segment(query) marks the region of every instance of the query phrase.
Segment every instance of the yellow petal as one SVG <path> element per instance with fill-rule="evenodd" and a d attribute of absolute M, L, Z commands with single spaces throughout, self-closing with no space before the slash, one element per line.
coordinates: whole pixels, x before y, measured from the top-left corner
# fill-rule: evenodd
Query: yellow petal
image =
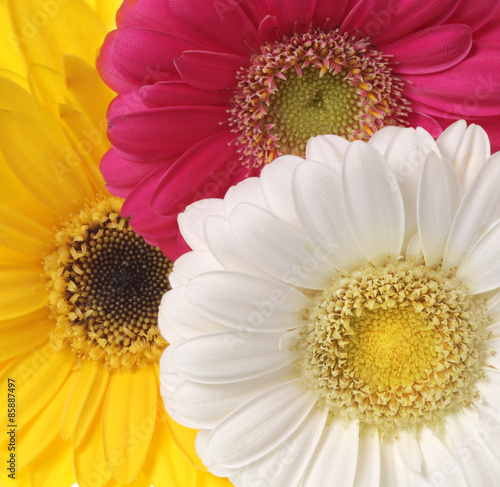
<path fill-rule="evenodd" d="M 111 473 L 107 466 L 104 454 L 102 431 L 103 411 L 102 405 L 96 415 L 96 417 L 80 445 L 73 451 L 73 463 L 75 474 L 79 487 L 103 487 L 111 477 Z"/>
<path fill-rule="evenodd" d="M 31 313 L 45 305 L 47 301 L 47 293 L 45 288 L 46 280 L 45 276 L 43 276 L 41 267 L 22 265 L 0 265 L 0 288 L 2 291 L 0 294 L 0 320 L 7 320 Z"/>
<path fill-rule="evenodd" d="M 165 425 L 168 430 L 170 435 L 175 442 L 182 453 L 189 462 L 198 469 L 205 471 L 207 470 L 198 456 L 195 449 L 195 440 L 198 432 L 199 431 L 182 426 L 173 420 L 168 414 L 162 400 L 158 406 L 158 410 Z M 156 376 L 158 383 L 158 388 L 160 388 L 159 375 L 159 369 Z"/>
<path fill-rule="evenodd" d="M 113 30 L 116 26 L 115 20 L 116 12 L 122 3 L 122 0 L 95 0 L 96 7 L 95 7 L 98 14 L 106 27 L 107 31 Z"/>
<path fill-rule="evenodd" d="M 105 404 L 103 425 L 105 454 L 108 466 L 116 480 L 123 483 L 130 483 L 140 471 L 147 453 L 155 426 L 158 395 L 157 384 L 154 367 L 145 367 L 133 370 L 114 373 L 111 379 Z"/>
<path fill-rule="evenodd" d="M 99 371 L 94 380 L 93 385 L 88 394 L 73 431 L 72 442 L 75 448 L 79 445 L 92 424 L 96 414 L 103 402 L 107 392 L 109 377 L 109 371 L 99 364 L 96 364 L 99 369 Z"/>
<path fill-rule="evenodd" d="M 75 482 L 75 478 L 72 466 L 72 450 L 70 442 L 64 442 L 57 434 L 55 440 L 35 459 L 29 464 L 30 478 L 32 487 L 67 487 L 72 486 Z"/>
<path fill-rule="evenodd" d="M 49 335 L 55 325 L 54 321 L 48 317 L 48 311 L 45 307 L 40 309 L 32 313 L 10 320 L 0 321 L 0 362 L 20 355 L 38 346 L 44 342 L 48 342 Z"/>
<path fill-rule="evenodd" d="M 0 472 L 0 486 L 5 487 L 32 487 L 32 484 L 30 482 L 28 469 L 24 468 L 22 469 L 16 470 L 15 475 L 15 479 L 10 478 L 8 477 L 9 471 L 4 472 L 6 473 Z M 2 470 L 5 470 L 4 466 L 2 464 Z"/>
<path fill-rule="evenodd" d="M 27 91 L 30 90 L 24 69 L 22 74 L 12 71 L 8 69 L 0 68 L 0 76 L 10 80 L 11 81 L 20 86 Z M 4 0 L 0 0 L 0 3 L 6 1 Z M 18 56 L 20 59 L 21 57 L 19 54 Z M 2 66 L 4 64 L 0 64 Z"/>
<path fill-rule="evenodd" d="M 127 484 L 123 484 L 119 482 L 114 479 L 112 479 L 107 483 L 105 487 L 150 487 L 151 485 L 146 476 L 141 472 L 140 472 L 133 482 Z M 187 485 L 182 483 L 182 487 L 190 487 Z M 176 485 L 171 487 L 177 487 Z M 169 487 L 171 486 L 166 486 Z"/>
<path fill-rule="evenodd" d="M 95 127 L 105 134 L 107 126 L 106 119 L 106 113 L 108 105 L 116 95 L 112 90 L 108 88 L 100 78 L 94 65 L 88 64 L 83 60 L 73 56 L 65 55 L 63 59 L 65 82 L 69 94 L 74 102 L 70 105 L 84 113 L 91 120 Z M 106 138 L 99 135 L 100 143 Z"/>
<path fill-rule="evenodd" d="M 90 64 L 94 63 L 98 49 L 106 33 L 106 29 L 95 12 L 81 0 L 73 0 L 66 2 L 54 0 L 8 0 L 15 34 L 19 40 L 19 46 L 28 64 L 41 64 L 62 71 L 62 54 L 71 54 L 82 58 Z"/>
<path fill-rule="evenodd" d="M 60 419 L 66 399 L 75 377 L 74 373 L 72 373 L 51 401 L 40 413 L 40 414 L 18 430 L 18 451 L 19 467 L 21 468 L 26 465 L 43 452 L 48 446 L 60 433 Z"/>
<path fill-rule="evenodd" d="M 18 47 L 19 41 L 13 30 L 6 0 L 0 0 L 0 31 L 2 34 L 0 37 L 0 66 L 7 69 L 22 75 L 25 73 L 26 65 L 23 58 L 20 54 Z"/>
<path fill-rule="evenodd" d="M 38 257 L 39 262 L 50 250 L 50 244 L 54 237 L 53 233 L 48 230 L 43 226 L 32 220 L 16 212 L 4 208 L 0 208 L 0 230 L 1 244 L 7 247 L 26 254 Z"/>
<path fill-rule="evenodd" d="M 155 486 L 195 486 L 197 475 L 197 471 L 188 461 L 178 447 L 165 424 L 160 420 L 156 426 L 150 449 L 143 468 L 151 483 Z"/>
<path fill-rule="evenodd" d="M 167 413 L 165 420 L 166 425 L 172 437 L 189 462 L 197 468 L 206 471 L 206 468 L 201 461 L 196 453 L 195 446 L 195 439 L 198 431 L 181 426 L 171 418 Z"/>
<path fill-rule="evenodd" d="M 17 392 L 18 414 L 18 421 L 20 425 L 26 424 L 42 410 L 66 381 L 74 365 L 74 358 L 73 353 L 69 350 L 63 350 L 55 353 L 45 366 L 41 367 L 39 371 L 35 373 L 23 387 L 19 387 Z M 12 377 L 17 378 L 14 374 Z"/>
<path fill-rule="evenodd" d="M 32 117 L 40 122 L 46 122 L 47 111 L 39 105 L 33 97 L 31 93 L 16 82 L 5 77 L 0 77 L 0 108 L 10 111 L 18 112 Z"/>
<path fill-rule="evenodd" d="M 71 438 L 76 425 L 95 382 L 97 376 L 101 370 L 101 366 L 90 360 L 83 360 L 80 368 L 77 373 L 77 377 L 69 394 L 65 406 L 61 420 L 61 428 L 62 438 L 66 440 Z"/>
<path fill-rule="evenodd" d="M 224 478 L 220 478 L 213 475 L 208 472 L 204 472 L 198 471 L 197 476 L 196 487 L 233 487 L 233 485 L 228 479 Z"/>
<path fill-rule="evenodd" d="M 49 111 L 52 116 L 57 119 L 59 115 L 58 110 L 59 104 L 68 101 L 66 95 L 66 88 L 62 73 L 46 66 L 34 64 L 29 66 L 28 79 L 31 91 L 36 100 Z"/>
<path fill-rule="evenodd" d="M 105 187 L 105 183 L 99 168 L 99 163 L 102 157 L 108 148 L 107 139 L 105 133 L 94 126 L 86 116 L 66 105 L 60 105 L 60 112 L 61 119 L 67 130 L 67 135 L 72 144 L 73 150 L 79 155 L 82 162 L 82 166 L 88 178 L 94 185 L 95 190 L 103 191 Z"/>
<path fill-rule="evenodd" d="M 65 215 L 82 207 L 85 200 L 93 197 L 92 189 L 82 169 L 79 159 L 67 143 L 59 138 L 44 125 L 31 117 L 17 113 L 1 110 L 0 115 L 0 147 L 7 162 L 14 173 L 32 194 L 50 209 L 61 215 Z"/>

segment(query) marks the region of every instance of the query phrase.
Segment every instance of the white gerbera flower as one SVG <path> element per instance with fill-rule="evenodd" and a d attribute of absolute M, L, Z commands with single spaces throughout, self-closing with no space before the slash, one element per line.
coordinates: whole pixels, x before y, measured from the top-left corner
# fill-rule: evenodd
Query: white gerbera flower
<path fill-rule="evenodd" d="M 489 157 L 489 142 L 483 130 L 458 121 L 435 142 L 425 130 L 384 128 L 368 142 L 348 142 L 336 136 L 316 137 L 309 142 L 305 159 L 286 155 L 265 167 L 260 178 L 247 179 L 231 189 L 223 200 L 206 200 L 193 204 L 179 217 L 183 235 L 194 250 L 177 260 L 171 278 L 173 289 L 164 297 L 160 312 L 160 329 L 170 344 L 161 360 L 162 393 L 169 413 L 183 425 L 200 429 L 196 450 L 211 472 L 228 477 L 238 487 L 464 487 L 494 487 L 500 484 L 500 353 L 500 255 L 500 154 Z"/>

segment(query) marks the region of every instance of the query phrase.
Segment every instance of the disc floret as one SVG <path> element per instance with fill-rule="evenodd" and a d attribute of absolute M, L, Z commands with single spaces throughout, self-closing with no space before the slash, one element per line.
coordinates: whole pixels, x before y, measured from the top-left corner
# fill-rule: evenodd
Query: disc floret
<path fill-rule="evenodd" d="M 468 295 L 466 287 L 450 273 L 402 261 L 380 267 L 369 265 L 349 274 L 341 274 L 327 290 L 318 293 L 306 316 L 308 324 L 302 334 L 300 343 L 301 357 L 297 362 L 302 374 L 330 408 L 332 416 L 349 418 L 384 427 L 384 431 L 397 427 L 414 425 L 424 421 L 431 423 L 440 419 L 444 410 L 470 404 L 476 394 L 474 383 L 482 374 L 480 365 L 482 349 L 487 338 L 486 328 L 489 323 L 486 300 Z"/>
<path fill-rule="evenodd" d="M 120 216 L 121 201 L 117 198 L 105 198 L 86 208 L 66 222 L 56 234 L 56 250 L 44 260 L 50 294 L 49 306 L 57 324 L 51 336 L 51 344 L 58 350 L 70 346 L 79 358 L 102 361 L 112 369 L 125 369 L 157 362 L 167 343 L 161 336 L 157 327 L 158 308 L 163 294 L 170 289 L 168 277 L 174 265 L 156 248 L 150 246 L 132 230 L 127 219 Z"/>
<path fill-rule="evenodd" d="M 233 101 L 230 122 L 233 131 L 238 134 L 238 142 L 243 160 L 248 166 L 260 166 L 283 154 L 304 155 L 308 139 L 317 135 L 331 133 L 340 135 L 349 140 L 365 140 L 381 127 L 388 125 L 405 125 L 407 116 L 410 110 L 408 101 L 402 96 L 403 82 L 392 74 L 390 58 L 373 48 L 367 39 L 359 38 L 338 31 L 324 32 L 318 29 L 312 29 L 307 33 L 286 37 L 281 41 L 263 45 L 260 53 L 253 56 L 250 68 L 241 70 L 238 74 L 239 84 Z"/>

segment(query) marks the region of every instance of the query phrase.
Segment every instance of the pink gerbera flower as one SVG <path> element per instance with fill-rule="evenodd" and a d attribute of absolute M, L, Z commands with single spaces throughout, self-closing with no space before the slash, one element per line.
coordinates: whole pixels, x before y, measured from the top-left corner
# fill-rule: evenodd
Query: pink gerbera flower
<path fill-rule="evenodd" d="M 109 34 L 101 51 L 98 68 L 106 82 L 119 94 L 108 110 L 109 137 L 114 147 L 104 158 L 101 167 L 111 192 L 126 198 L 123 209 L 135 230 L 173 259 L 188 249 L 178 238 L 177 215 L 188 204 L 203 197 L 222 197 L 228 187 L 243 178 L 259 172 L 262 166 L 285 152 L 303 155 L 308 138 L 318 134 L 336 133 L 350 140 L 365 140 L 384 125 L 424 126 L 434 137 L 458 117 L 479 122 L 489 130 L 496 151 L 500 148 L 500 133 L 493 130 L 500 114 L 500 22 L 497 13 L 499 0 L 445 0 L 425 3 L 415 0 L 213 0 L 126 0 L 117 15 L 118 29 Z"/>

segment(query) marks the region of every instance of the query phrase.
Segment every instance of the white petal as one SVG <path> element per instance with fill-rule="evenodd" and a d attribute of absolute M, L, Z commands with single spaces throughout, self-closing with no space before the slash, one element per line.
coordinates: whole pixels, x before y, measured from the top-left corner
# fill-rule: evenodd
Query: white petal
<path fill-rule="evenodd" d="M 215 428 L 209 436 L 208 447 L 216 462 L 225 467 L 235 468 L 244 466 L 262 457 L 281 444 L 300 426 L 314 406 L 317 400 L 316 395 L 302 384 L 302 379 L 297 379 L 269 390 L 238 408 Z"/>
<path fill-rule="evenodd" d="M 314 453 L 323 432 L 329 410 L 326 407 L 320 410 L 313 410 L 306 419 L 292 435 L 278 447 L 259 460 L 245 467 L 241 471 L 238 485 L 242 487 L 270 486 L 277 487 L 297 487 Z"/>
<path fill-rule="evenodd" d="M 497 486 L 500 473 L 495 466 L 496 461 L 492 456 L 490 452 L 486 451 L 482 444 L 474 441 L 474 435 L 475 431 L 473 426 L 462 411 L 446 414 L 446 430 L 450 441 L 451 447 L 455 453 L 455 458 L 459 462 L 465 482 L 460 483 L 458 482 L 447 484 L 451 487 L 460 486 Z M 425 452 L 423 446 L 421 451 Z"/>
<path fill-rule="evenodd" d="M 205 218 L 209 215 L 223 215 L 223 201 L 220 199 L 206 199 L 198 201 L 188 206 L 178 217 L 178 223 L 182 235 L 190 247 L 194 250 L 207 250 L 207 246 L 204 237 L 203 231 L 204 227 L 203 223 Z"/>
<path fill-rule="evenodd" d="M 430 134 L 421 128 L 413 129 L 408 128 L 400 132 L 393 137 L 386 150 L 384 156 L 396 177 L 404 201 L 405 217 L 405 234 L 404 245 L 406 245 L 410 239 L 417 231 L 417 199 L 418 185 L 422 169 L 427 156 L 432 151 L 439 155 L 439 149 L 436 143 Z"/>
<path fill-rule="evenodd" d="M 422 456 L 416 436 L 412 433 L 402 429 L 398 434 L 396 441 L 396 448 L 402 462 L 410 469 L 420 473 L 422 470 Z"/>
<path fill-rule="evenodd" d="M 380 479 L 381 461 L 380 456 L 381 452 L 379 435 L 377 429 L 373 427 L 368 428 L 366 426 L 362 428 L 359 440 L 357 468 L 356 475 L 354 483 L 354 487 L 380 487 Z"/>
<path fill-rule="evenodd" d="M 349 144 L 349 141 L 342 137 L 334 135 L 319 135 L 309 140 L 306 147 L 306 161 L 316 161 L 326 164 L 339 173 L 341 172 L 342 160 Z"/>
<path fill-rule="evenodd" d="M 311 461 L 303 481 L 303 487 L 333 486 L 338 487 L 352 487 L 356 473 L 359 437 L 359 424 L 355 421 L 351 421 L 345 425 L 343 420 L 334 420 L 325 430 L 315 453 Z"/>
<path fill-rule="evenodd" d="M 369 139 L 368 144 L 377 149 L 380 154 L 384 155 L 387 148 L 390 143 L 395 136 L 401 131 L 406 129 L 402 127 L 390 126 L 386 126 L 379 130 Z"/>
<path fill-rule="evenodd" d="M 463 120 L 458 120 L 445 129 L 436 141 L 443 157 L 445 157 L 448 161 L 452 162 L 459 146 L 464 137 L 467 127 L 467 123 Z"/>
<path fill-rule="evenodd" d="M 423 257 L 422 247 L 421 243 L 420 236 L 417 232 L 410 240 L 406 248 L 406 260 L 413 258 L 419 261 L 424 258 Z"/>
<path fill-rule="evenodd" d="M 440 159 L 435 153 L 431 152 L 427 157 L 421 176 L 418 191 L 417 213 L 418 229 L 426 264 L 431 267 L 435 267 L 440 264 L 444 253 L 446 241 L 451 225 L 462 196 L 461 184 L 455 171 L 448 161 Z"/>
<path fill-rule="evenodd" d="M 293 369 L 286 368 L 249 380 L 240 382 L 224 384 L 203 384 L 186 380 L 179 384 L 174 390 L 170 400 L 170 408 L 182 415 L 185 419 L 181 424 L 188 425 L 188 420 L 194 428 L 213 428 L 235 409 L 266 390 L 293 379 L 295 374 Z"/>
<path fill-rule="evenodd" d="M 487 350 L 485 353 L 485 362 L 500 371 L 500 338 L 493 338 L 485 342 L 485 346 Z M 487 331 L 491 331 L 489 326 Z"/>
<path fill-rule="evenodd" d="M 458 209 L 449 234 L 443 265 L 444 269 L 458 266 L 482 233 L 500 218 L 500 175 L 500 152 L 488 159 L 465 194 Z"/>
<path fill-rule="evenodd" d="M 271 163 L 266 165 L 263 169 L 260 176 L 260 186 L 266 202 L 267 207 L 275 214 L 299 230 L 299 225 L 293 205 L 291 191 L 291 184 L 293 172 L 296 166 L 305 160 L 295 156 L 281 156 Z"/>
<path fill-rule="evenodd" d="M 260 186 L 259 177 L 251 177 L 253 178 L 248 178 L 229 188 L 229 189 L 224 197 L 223 207 L 225 216 L 228 217 L 230 212 L 240 203 L 246 202 L 266 208 L 265 200 Z"/>
<path fill-rule="evenodd" d="M 394 441 L 386 439 L 382 440 L 381 453 L 381 464 L 380 483 L 381 487 L 411 487 L 410 479 L 408 470 L 399 457 Z"/>
<path fill-rule="evenodd" d="M 446 130 L 450 130 L 449 136 L 444 132 L 438 140 L 438 146 L 444 146 L 444 153 L 448 159 L 456 169 L 465 191 L 468 188 L 482 165 L 491 156 L 491 148 L 489 139 L 487 133 L 479 125 L 471 124 L 465 131 L 463 123 L 455 128 L 454 124 Z M 448 140 L 444 140 L 443 136 Z"/>
<path fill-rule="evenodd" d="M 189 302 L 203 313 L 206 317 L 226 326 L 240 330 L 264 331 L 290 330 L 303 325 L 301 315 L 310 303 L 310 299 L 295 289 L 283 283 L 274 280 L 242 273 L 227 271 L 218 271 L 197 276 L 187 284 L 185 294 Z"/>
<path fill-rule="evenodd" d="M 207 430 L 201 429 L 196 437 L 195 444 L 196 451 L 203 463 L 207 468 L 210 473 L 219 477 L 233 477 L 237 476 L 238 471 L 234 469 L 230 469 L 222 466 L 216 463 L 208 448 L 208 441 L 211 430 Z"/>
<path fill-rule="evenodd" d="M 457 278 L 465 282 L 469 288 L 468 291 L 472 294 L 477 294 L 496 289 L 500 287 L 500 219 L 481 237 L 461 264 L 456 274 Z"/>
<path fill-rule="evenodd" d="M 440 440 L 429 428 L 423 427 L 419 432 L 418 440 L 423 459 L 422 475 L 410 470 L 410 476 L 414 485 L 437 485 L 445 487 L 467 487 L 462 474 L 461 469 L 455 457 Z"/>
<path fill-rule="evenodd" d="M 296 353 L 287 348 L 280 349 L 280 343 L 281 333 L 256 333 L 236 331 L 230 331 L 203 335 L 178 342 L 168 347 L 172 363 L 176 371 L 181 375 L 196 382 L 218 384 L 240 381 L 255 378 L 282 368 L 291 363 L 296 357 Z"/>
<path fill-rule="evenodd" d="M 481 399 L 485 401 L 496 411 L 500 411 L 500 373 L 497 371 L 493 371 L 488 368 L 483 369 L 485 373 L 485 377 L 477 381 L 476 386 L 480 393 Z"/>
<path fill-rule="evenodd" d="M 230 270 L 265 276 L 269 277 L 269 275 L 263 271 L 250 260 L 248 255 L 240 245 L 236 241 L 231 231 L 228 219 L 218 216 L 208 216 L 205 221 L 205 239 L 210 250 L 217 260 L 225 269 Z"/>
<path fill-rule="evenodd" d="M 500 314 L 500 292 L 499 292 L 492 296 L 488 302 L 488 312 L 492 317 L 495 315 Z"/>
<path fill-rule="evenodd" d="M 159 311 L 158 321 L 160 331 L 167 341 L 172 344 L 180 339 L 189 338 L 203 334 L 226 330 L 227 328 L 209 319 L 204 316 L 188 302 L 185 296 L 185 287 L 178 287 L 168 292 L 163 296 Z"/>
<path fill-rule="evenodd" d="M 500 443 L 498 440 L 500 429 L 500 423 L 494 411 L 489 412 L 487 408 L 478 408 L 477 410 L 480 414 L 468 408 L 465 409 L 465 414 L 473 427 L 474 434 L 473 438 L 476 442 L 484 445 L 495 459 L 500 463 Z"/>
<path fill-rule="evenodd" d="M 377 260 L 388 255 L 399 255 L 402 247 L 404 234 L 404 209 L 402 197 L 395 177 L 384 158 L 374 148 L 359 140 L 351 143 L 347 151 L 343 167 L 343 174 L 344 200 L 350 228 L 357 243 L 368 259 Z"/>
<path fill-rule="evenodd" d="M 175 262 L 173 271 L 169 277 L 170 284 L 173 288 L 184 285 L 193 277 L 199 274 L 206 272 L 218 270 L 222 270 L 222 266 L 217 261 L 210 252 L 205 250 L 189 252 L 179 257 Z"/>
<path fill-rule="evenodd" d="M 259 268 L 276 278 L 293 285 L 314 289 L 322 289 L 328 286 L 336 272 L 331 266 L 323 254 L 316 254 L 314 247 L 303 235 L 290 225 L 267 210 L 247 203 L 242 203 L 231 212 L 229 220 L 231 231 L 237 243 Z"/>
<path fill-rule="evenodd" d="M 341 176 L 323 164 L 310 161 L 306 161 L 297 167 L 292 180 L 294 205 L 301 225 L 308 239 L 339 269 L 345 271 L 358 266 L 363 259 L 363 254 L 354 240 L 350 230 L 344 208 Z"/>

